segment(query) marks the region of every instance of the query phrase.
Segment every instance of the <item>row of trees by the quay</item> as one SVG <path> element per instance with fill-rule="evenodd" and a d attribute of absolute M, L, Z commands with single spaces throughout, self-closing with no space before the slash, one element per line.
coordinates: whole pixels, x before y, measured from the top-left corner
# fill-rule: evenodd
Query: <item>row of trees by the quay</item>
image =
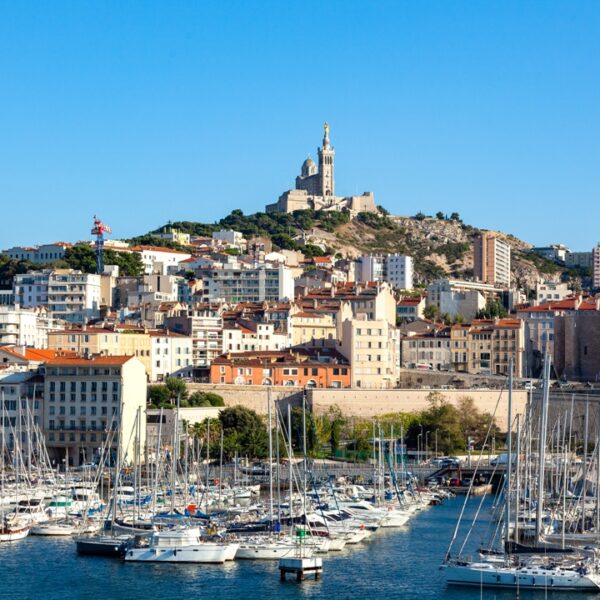
<path fill-rule="evenodd" d="M 408 454 L 414 455 L 420 449 L 422 458 L 426 450 L 429 457 L 462 453 L 469 449 L 480 450 L 487 438 L 486 452 L 490 450 L 494 437 L 496 447 L 501 447 L 504 440 L 490 413 L 479 410 L 470 396 L 464 396 L 453 405 L 439 392 L 431 392 L 428 397 L 428 408 L 422 411 L 390 413 L 374 419 L 345 416 L 339 406 L 334 405 L 324 414 L 315 417 L 308 409 L 304 414 L 301 406 L 291 409 L 291 438 L 294 455 L 301 456 L 304 448 L 304 430 L 306 430 L 306 453 L 311 458 L 335 457 L 366 462 L 373 454 L 373 438 L 382 436 L 387 440 L 396 439 L 399 452 L 401 437 Z M 204 448 L 209 437 L 209 452 L 212 457 L 220 456 L 222 444 L 223 457 L 228 461 L 235 456 L 253 459 L 264 459 L 268 457 L 268 419 L 243 406 L 222 408 L 218 417 L 186 426 L 188 435 Z M 168 379 L 163 386 L 151 386 L 149 394 L 150 405 L 172 409 L 179 398 L 179 406 L 223 406 L 223 399 L 215 394 L 201 392 L 185 395 Z M 288 423 L 287 410 L 282 413 L 273 405 L 272 425 L 273 431 L 272 439 L 273 457 L 287 458 Z M 168 398 L 163 388 L 170 392 Z"/>

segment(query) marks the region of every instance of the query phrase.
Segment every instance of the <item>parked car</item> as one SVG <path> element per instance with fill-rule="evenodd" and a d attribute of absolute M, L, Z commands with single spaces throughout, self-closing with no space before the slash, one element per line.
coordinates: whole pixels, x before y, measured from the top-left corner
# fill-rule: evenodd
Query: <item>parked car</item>
<path fill-rule="evenodd" d="M 439 468 L 456 467 L 460 466 L 460 460 L 455 457 L 439 457 L 431 460 L 431 464 L 434 466 L 438 466 Z"/>

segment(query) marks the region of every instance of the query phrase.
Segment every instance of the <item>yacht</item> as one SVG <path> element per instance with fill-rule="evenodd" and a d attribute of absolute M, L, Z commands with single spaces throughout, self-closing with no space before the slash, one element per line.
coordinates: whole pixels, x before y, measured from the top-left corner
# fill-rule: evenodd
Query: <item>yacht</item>
<path fill-rule="evenodd" d="M 125 562 L 159 562 L 182 563 L 223 563 L 234 558 L 240 544 L 234 543 L 217 542 L 209 541 L 205 542 L 200 539 L 201 534 L 199 527 L 184 527 L 152 532 L 146 545 L 142 545 L 127 549 L 125 556 Z"/>

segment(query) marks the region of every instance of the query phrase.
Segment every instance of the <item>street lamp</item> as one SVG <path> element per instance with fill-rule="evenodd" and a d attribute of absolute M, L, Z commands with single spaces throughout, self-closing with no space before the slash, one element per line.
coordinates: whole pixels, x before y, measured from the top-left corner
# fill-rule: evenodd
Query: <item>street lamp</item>
<path fill-rule="evenodd" d="M 418 464 L 420 464 L 421 446 L 422 433 L 419 433 L 417 436 L 417 460 Z"/>
<path fill-rule="evenodd" d="M 429 431 L 427 431 L 425 435 L 425 461 L 427 464 L 428 456 L 428 437 L 431 432 Z"/>
<path fill-rule="evenodd" d="M 435 456 L 437 460 L 438 454 L 438 433 L 439 429 L 436 429 L 435 432 Z"/>

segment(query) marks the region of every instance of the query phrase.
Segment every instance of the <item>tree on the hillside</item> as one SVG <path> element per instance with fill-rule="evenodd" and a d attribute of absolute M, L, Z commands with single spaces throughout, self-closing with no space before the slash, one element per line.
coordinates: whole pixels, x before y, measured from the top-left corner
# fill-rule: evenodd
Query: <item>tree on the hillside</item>
<path fill-rule="evenodd" d="M 37 267 L 31 262 L 22 260 L 15 260 L 3 255 L 0 255 L 0 289 L 12 289 L 13 277 L 18 274 L 23 274 L 33 270 Z"/>
<path fill-rule="evenodd" d="M 226 408 L 220 412 L 219 418 L 224 432 L 224 453 L 229 457 L 233 456 L 236 452 L 240 455 L 252 458 L 262 458 L 266 456 L 268 445 L 268 435 L 264 422 L 255 411 L 238 405 Z"/>
<path fill-rule="evenodd" d="M 336 453 L 340 446 L 343 428 L 346 422 L 341 410 L 338 405 L 334 405 L 329 408 L 329 410 L 327 414 L 330 425 L 330 431 L 329 440 L 332 456 Z"/>
<path fill-rule="evenodd" d="M 73 246 L 65 249 L 64 259 L 68 264 L 71 269 L 82 271 L 84 273 L 96 273 L 96 257 L 94 249 L 90 246 L 86 244 L 77 244 Z"/>
<path fill-rule="evenodd" d="M 426 306 L 423 313 L 425 318 L 429 320 L 434 320 L 438 314 L 439 311 L 437 305 L 433 304 L 431 304 Z"/>
<path fill-rule="evenodd" d="M 189 406 L 194 407 L 223 406 L 224 406 L 224 401 L 222 397 L 215 393 L 197 391 L 188 396 L 187 402 Z"/>
<path fill-rule="evenodd" d="M 440 392 L 431 392 L 428 396 L 429 408 L 419 413 L 419 422 L 413 422 L 410 426 L 406 436 L 408 445 L 413 448 L 417 448 L 420 439 L 421 448 L 424 448 L 427 437 L 429 447 L 435 438 L 435 433 L 437 429 L 438 445 L 438 451 L 445 454 L 465 448 L 465 439 L 460 422 L 460 417 L 458 409 L 449 403 Z"/>
<path fill-rule="evenodd" d="M 303 451 L 303 411 L 301 407 L 294 407 L 291 412 L 292 444 L 294 451 L 299 452 Z M 308 456 L 313 456 L 316 452 L 318 448 L 318 439 L 315 421 L 311 412 L 306 411 L 306 451 Z"/>
<path fill-rule="evenodd" d="M 462 396 L 458 401 L 459 423 L 464 436 L 467 440 L 471 440 L 475 448 L 481 448 L 487 436 L 488 444 L 492 436 L 499 434 L 499 429 L 494 420 L 493 416 L 488 412 L 481 411 L 475 406 L 475 402 L 473 398 L 468 396 Z"/>
<path fill-rule="evenodd" d="M 490 299 L 487 303 L 485 308 L 478 311 L 476 317 L 476 318 L 481 319 L 491 319 L 496 317 L 503 318 L 507 316 L 508 312 L 501 302 L 497 299 Z"/>
<path fill-rule="evenodd" d="M 166 407 L 171 405 L 170 400 L 170 395 L 169 391 L 165 385 L 159 385 L 154 385 L 148 386 L 147 393 L 148 402 L 151 406 L 155 408 Z"/>
<path fill-rule="evenodd" d="M 182 379 L 172 377 L 165 379 L 165 385 L 169 393 L 169 396 L 172 403 L 175 404 L 178 397 L 182 403 L 187 400 L 188 394 L 186 383 Z"/>

